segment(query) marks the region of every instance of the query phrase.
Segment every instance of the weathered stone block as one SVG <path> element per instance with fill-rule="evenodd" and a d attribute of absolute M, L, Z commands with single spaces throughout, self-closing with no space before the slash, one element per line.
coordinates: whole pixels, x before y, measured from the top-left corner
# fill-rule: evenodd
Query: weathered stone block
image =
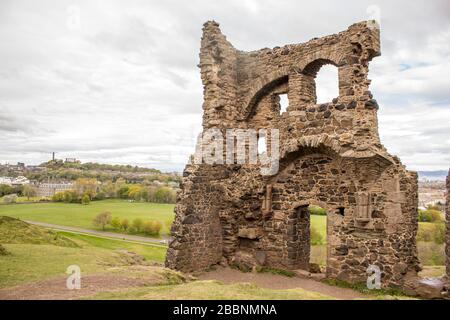
<path fill-rule="evenodd" d="M 240 228 L 238 232 L 238 237 L 242 238 L 253 239 L 257 239 L 259 236 L 259 230 L 256 228 Z"/>

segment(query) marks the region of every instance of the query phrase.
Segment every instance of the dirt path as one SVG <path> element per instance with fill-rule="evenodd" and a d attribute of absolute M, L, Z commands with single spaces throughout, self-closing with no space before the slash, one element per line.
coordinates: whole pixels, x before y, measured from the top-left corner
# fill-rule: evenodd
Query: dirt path
<path fill-rule="evenodd" d="M 69 290 L 66 286 L 66 282 L 67 276 L 63 276 L 26 284 L 0 289 L 0 300 L 68 300 L 91 296 L 97 293 L 103 292 L 120 291 L 144 286 L 155 285 L 162 280 L 149 272 L 142 277 L 129 277 L 128 275 L 110 274 L 98 274 L 82 276 L 81 290 Z M 263 273 L 245 273 L 235 270 L 227 268 L 221 268 L 198 276 L 198 280 L 218 280 L 226 284 L 241 283 L 252 283 L 262 288 L 277 290 L 282 290 L 298 288 L 323 294 L 338 299 L 346 300 L 371 297 L 349 289 L 330 286 L 320 282 L 306 278 L 296 277 L 291 278 L 283 276 Z"/>
<path fill-rule="evenodd" d="M 77 290 L 71 290 L 67 289 L 66 282 L 67 277 L 60 277 L 8 288 L 0 289 L 0 300 L 70 300 L 93 295 L 100 292 L 115 291 L 122 290 L 127 288 L 148 285 L 145 280 L 131 278 L 115 275 L 89 275 L 82 277 L 81 289 Z"/>
<path fill-rule="evenodd" d="M 163 236 L 159 239 L 152 238 L 140 236 L 131 235 L 102 231 L 85 229 L 76 227 L 63 226 L 59 225 L 52 224 L 25 220 L 25 222 L 35 225 L 47 228 L 79 234 L 95 235 L 100 237 L 111 238 L 128 241 L 143 243 L 150 243 L 163 245 L 167 245 L 169 237 Z"/>
<path fill-rule="evenodd" d="M 339 299 L 346 300 L 361 298 L 370 298 L 370 296 L 362 294 L 353 290 L 331 286 L 321 282 L 296 276 L 291 278 L 284 276 L 265 273 L 245 273 L 229 268 L 220 268 L 213 271 L 202 274 L 198 278 L 201 280 L 218 280 L 226 284 L 239 283 L 247 282 L 255 284 L 260 287 L 270 289 L 281 290 L 299 288 L 309 291 L 317 292 L 326 295 Z"/>

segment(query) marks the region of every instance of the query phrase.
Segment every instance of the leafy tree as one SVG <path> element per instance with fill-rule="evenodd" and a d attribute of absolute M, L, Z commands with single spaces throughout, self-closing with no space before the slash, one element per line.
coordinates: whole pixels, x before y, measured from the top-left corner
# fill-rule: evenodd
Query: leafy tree
<path fill-rule="evenodd" d="M 116 194 L 115 190 L 115 186 L 113 182 L 111 181 L 107 181 L 101 185 L 100 189 L 102 193 L 104 193 L 106 198 L 114 198 Z"/>
<path fill-rule="evenodd" d="M 37 195 L 37 191 L 36 188 L 30 185 L 24 185 L 22 191 L 23 196 L 26 196 L 28 200 L 32 197 L 35 197 Z"/>
<path fill-rule="evenodd" d="M 90 199 L 94 199 L 97 193 L 97 184 L 98 184 L 96 179 L 80 178 L 75 181 L 74 185 L 74 189 L 80 197 L 84 197 L 84 195 L 88 195 Z"/>
<path fill-rule="evenodd" d="M 445 219 L 443 219 L 443 214 L 439 211 L 431 209 L 426 209 L 428 210 L 419 210 L 418 215 L 418 221 L 421 222 L 441 222 Z"/>
<path fill-rule="evenodd" d="M 166 187 L 159 187 L 155 188 L 149 188 L 148 192 L 149 192 L 148 200 L 149 202 L 162 203 L 175 203 L 176 201 L 176 193 L 173 189 Z"/>
<path fill-rule="evenodd" d="M 137 218 L 133 220 L 132 224 L 132 228 L 134 232 L 141 232 L 142 230 L 143 224 L 143 220 L 139 218 Z"/>
<path fill-rule="evenodd" d="M 145 201 L 148 201 L 149 193 L 147 188 L 144 187 L 141 189 L 140 198 L 141 199 Z"/>
<path fill-rule="evenodd" d="M 10 194 L 12 194 L 14 191 L 12 187 L 8 185 L 4 184 L 0 184 L 0 196 L 4 196 Z"/>
<path fill-rule="evenodd" d="M 78 200 L 78 198 L 75 192 L 76 191 L 69 190 L 67 190 L 63 192 L 63 201 L 69 203 L 74 202 Z"/>
<path fill-rule="evenodd" d="M 52 199 L 53 202 L 63 202 L 64 200 L 64 192 L 55 192 L 57 193 L 53 194 Z"/>
<path fill-rule="evenodd" d="M 81 200 L 81 204 L 86 205 L 88 205 L 90 202 L 90 197 L 88 193 L 85 193 L 82 198 Z"/>
<path fill-rule="evenodd" d="M 75 191 L 71 190 L 67 190 L 59 192 L 58 192 L 53 195 L 52 197 L 52 201 L 57 202 L 65 202 L 67 203 L 78 202 L 82 199 L 79 199 L 79 198 Z"/>
<path fill-rule="evenodd" d="M 113 219 L 112 217 L 111 223 L 110 223 L 113 228 L 117 230 L 120 230 L 122 228 L 122 224 L 119 218 L 118 217 L 114 217 Z"/>
<path fill-rule="evenodd" d="M 133 199 L 137 201 L 141 200 L 141 196 L 142 190 L 143 189 L 141 185 L 130 185 L 128 188 L 128 197 L 129 199 Z"/>
<path fill-rule="evenodd" d="M 123 219 L 121 222 L 121 226 L 124 231 L 126 231 L 129 229 L 130 223 L 129 225 L 129 220 L 127 219 Z"/>
<path fill-rule="evenodd" d="M 3 201 L 5 204 L 9 204 L 16 203 L 17 201 L 17 195 L 15 194 L 11 194 L 7 195 L 3 197 Z"/>
<path fill-rule="evenodd" d="M 157 236 L 160 234 L 160 231 L 162 227 L 162 224 L 158 221 L 148 221 L 144 223 L 142 227 L 142 231 L 148 235 Z"/>
<path fill-rule="evenodd" d="M 98 192 L 95 197 L 96 200 L 102 200 L 106 199 L 106 195 L 102 192 Z"/>
<path fill-rule="evenodd" d="M 111 223 L 112 218 L 111 217 L 111 213 L 109 212 L 102 212 L 95 217 L 93 221 L 94 226 L 99 227 L 100 227 L 104 230 L 107 225 Z"/>
<path fill-rule="evenodd" d="M 326 215 L 326 210 L 318 206 L 310 205 L 308 208 L 309 213 L 312 215 Z"/>
<path fill-rule="evenodd" d="M 127 185 L 123 185 L 118 189 L 117 194 L 118 198 L 125 199 L 129 198 L 128 197 L 129 186 Z"/>
<path fill-rule="evenodd" d="M 126 194 L 125 198 L 128 196 L 128 187 L 126 181 L 122 178 L 120 178 L 116 180 L 114 184 L 114 189 L 115 197 L 122 198 L 123 198 L 124 194 L 125 192 Z"/>
<path fill-rule="evenodd" d="M 445 240 L 445 236 L 446 232 L 445 223 L 435 223 L 433 227 L 433 239 L 435 243 L 439 244 L 443 244 Z"/>

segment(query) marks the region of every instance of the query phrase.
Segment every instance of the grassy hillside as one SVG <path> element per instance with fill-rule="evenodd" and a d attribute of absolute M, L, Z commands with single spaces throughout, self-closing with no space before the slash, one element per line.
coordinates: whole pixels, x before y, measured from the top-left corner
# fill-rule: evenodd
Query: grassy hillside
<path fill-rule="evenodd" d="M 65 280 L 67 267 L 71 265 L 78 265 L 82 271 L 82 280 L 89 276 L 96 281 L 96 293 L 92 294 L 88 289 L 84 295 L 73 297 L 78 298 L 111 299 L 301 299 L 332 299 L 329 296 L 301 289 L 277 290 L 263 289 L 253 284 L 238 284 L 226 285 L 216 281 L 195 281 L 191 278 L 180 273 L 168 270 L 160 266 L 150 266 L 149 262 L 163 262 L 166 248 L 158 246 L 131 243 L 82 235 L 73 235 L 69 233 L 53 233 L 43 228 L 37 227 L 12 218 L 1 217 L 2 224 L 1 235 L 9 227 L 8 236 L 2 238 L 1 242 L 10 241 L 3 245 L 10 254 L 0 257 L 0 286 L 4 294 L 19 292 L 19 297 L 33 298 L 33 294 L 51 294 L 57 298 L 63 298 L 72 293 L 77 295 L 77 292 L 70 292 L 64 287 L 65 281 L 58 282 L 55 288 L 55 279 Z M 34 283 L 29 289 L 24 289 L 20 284 Z M 55 237 L 62 241 L 54 241 Z"/>
<path fill-rule="evenodd" d="M 129 242 L 125 242 L 120 240 L 106 239 L 92 236 L 84 235 L 74 234 L 63 232 L 57 232 L 74 241 L 79 244 L 83 247 L 90 247 L 98 249 L 115 250 L 125 250 L 136 253 L 143 257 L 148 261 L 162 263 L 164 262 L 167 248 L 166 246 L 155 244 L 145 244 Z"/>
<path fill-rule="evenodd" d="M 28 225 L 22 222 L 9 231 L 9 236 L 5 238 L 1 228 L 0 232 L 2 245 L 10 254 L 4 256 L 0 255 L 0 288 L 11 286 L 26 282 L 35 281 L 65 274 L 66 268 L 71 265 L 78 265 L 84 274 L 99 272 L 104 272 L 107 267 L 125 265 L 129 263 L 128 258 L 122 252 L 133 252 L 143 257 L 146 261 L 163 263 L 167 249 L 163 246 L 153 245 L 146 245 L 93 237 L 60 232 L 52 233 L 42 228 Z M 49 234 L 61 241 L 55 241 L 46 237 Z M 7 244 L 5 239 L 9 241 Z"/>
<path fill-rule="evenodd" d="M 18 219 L 5 216 L 0 216 L 0 243 L 7 244 L 48 244 L 66 247 L 77 247 L 76 243 L 66 237 L 61 236 L 57 233 L 35 226 L 29 224 Z"/>
<path fill-rule="evenodd" d="M 210 281 L 197 281 L 179 285 L 162 285 L 155 287 L 137 288 L 133 290 L 117 292 L 100 293 L 90 298 L 105 300 L 132 300 L 153 300 L 157 299 L 180 300 L 275 300 L 329 300 L 334 298 L 315 292 L 307 291 L 300 288 L 283 290 L 274 290 L 261 288 L 253 284 L 245 283 L 226 285 L 218 281 Z"/>
<path fill-rule="evenodd" d="M 162 222 L 162 234 L 168 234 L 174 215 L 173 211 L 174 205 L 170 204 L 164 204 L 129 202 L 125 200 L 104 200 L 102 201 L 93 201 L 88 205 L 61 203 L 46 203 L 26 204 L 6 205 L 0 206 L 0 216 L 7 216 L 19 218 L 23 220 L 27 220 L 88 229 L 96 229 L 92 224 L 93 218 L 98 214 L 105 211 L 110 211 L 113 217 L 126 218 L 131 221 L 136 218 L 140 218 L 144 220 L 156 220 Z"/>

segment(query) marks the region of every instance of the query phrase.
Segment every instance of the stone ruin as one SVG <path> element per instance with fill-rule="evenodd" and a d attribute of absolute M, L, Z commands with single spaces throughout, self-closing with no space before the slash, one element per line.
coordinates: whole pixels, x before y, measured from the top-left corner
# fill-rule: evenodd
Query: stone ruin
<path fill-rule="evenodd" d="M 445 243 L 446 265 L 446 274 L 448 282 L 448 286 L 450 289 L 450 169 L 446 180 L 446 230 Z"/>
<path fill-rule="evenodd" d="M 369 90 L 368 68 L 370 60 L 380 55 L 380 31 L 373 22 L 356 23 L 343 32 L 320 38 L 315 38 L 305 43 L 248 52 L 236 50 L 222 33 L 217 22 L 211 21 L 204 24 L 199 63 L 204 88 L 203 119 L 203 131 L 214 128 L 223 132 L 229 128 L 252 129 L 268 129 L 275 128 L 279 130 L 279 171 L 269 176 L 262 175 L 258 164 L 189 163 L 184 170 L 182 185 L 175 210 L 176 217 L 172 227 L 172 239 L 167 254 L 166 267 L 188 272 L 205 270 L 217 264 L 230 265 L 249 270 L 257 265 L 292 270 L 310 268 L 310 221 L 308 205 L 318 205 L 327 211 L 327 245 L 326 276 L 353 283 L 366 282 L 368 266 L 375 265 L 380 268 L 382 285 L 401 287 L 409 277 L 416 277 L 420 269 L 416 245 L 418 196 L 417 173 L 406 170 L 397 157 L 389 154 L 380 142 L 377 119 L 378 104 Z M 316 104 L 315 77 L 321 67 L 330 63 L 338 68 L 339 96 L 328 103 Z M 280 97 L 287 93 L 289 104 L 286 111 L 281 110 Z"/>

